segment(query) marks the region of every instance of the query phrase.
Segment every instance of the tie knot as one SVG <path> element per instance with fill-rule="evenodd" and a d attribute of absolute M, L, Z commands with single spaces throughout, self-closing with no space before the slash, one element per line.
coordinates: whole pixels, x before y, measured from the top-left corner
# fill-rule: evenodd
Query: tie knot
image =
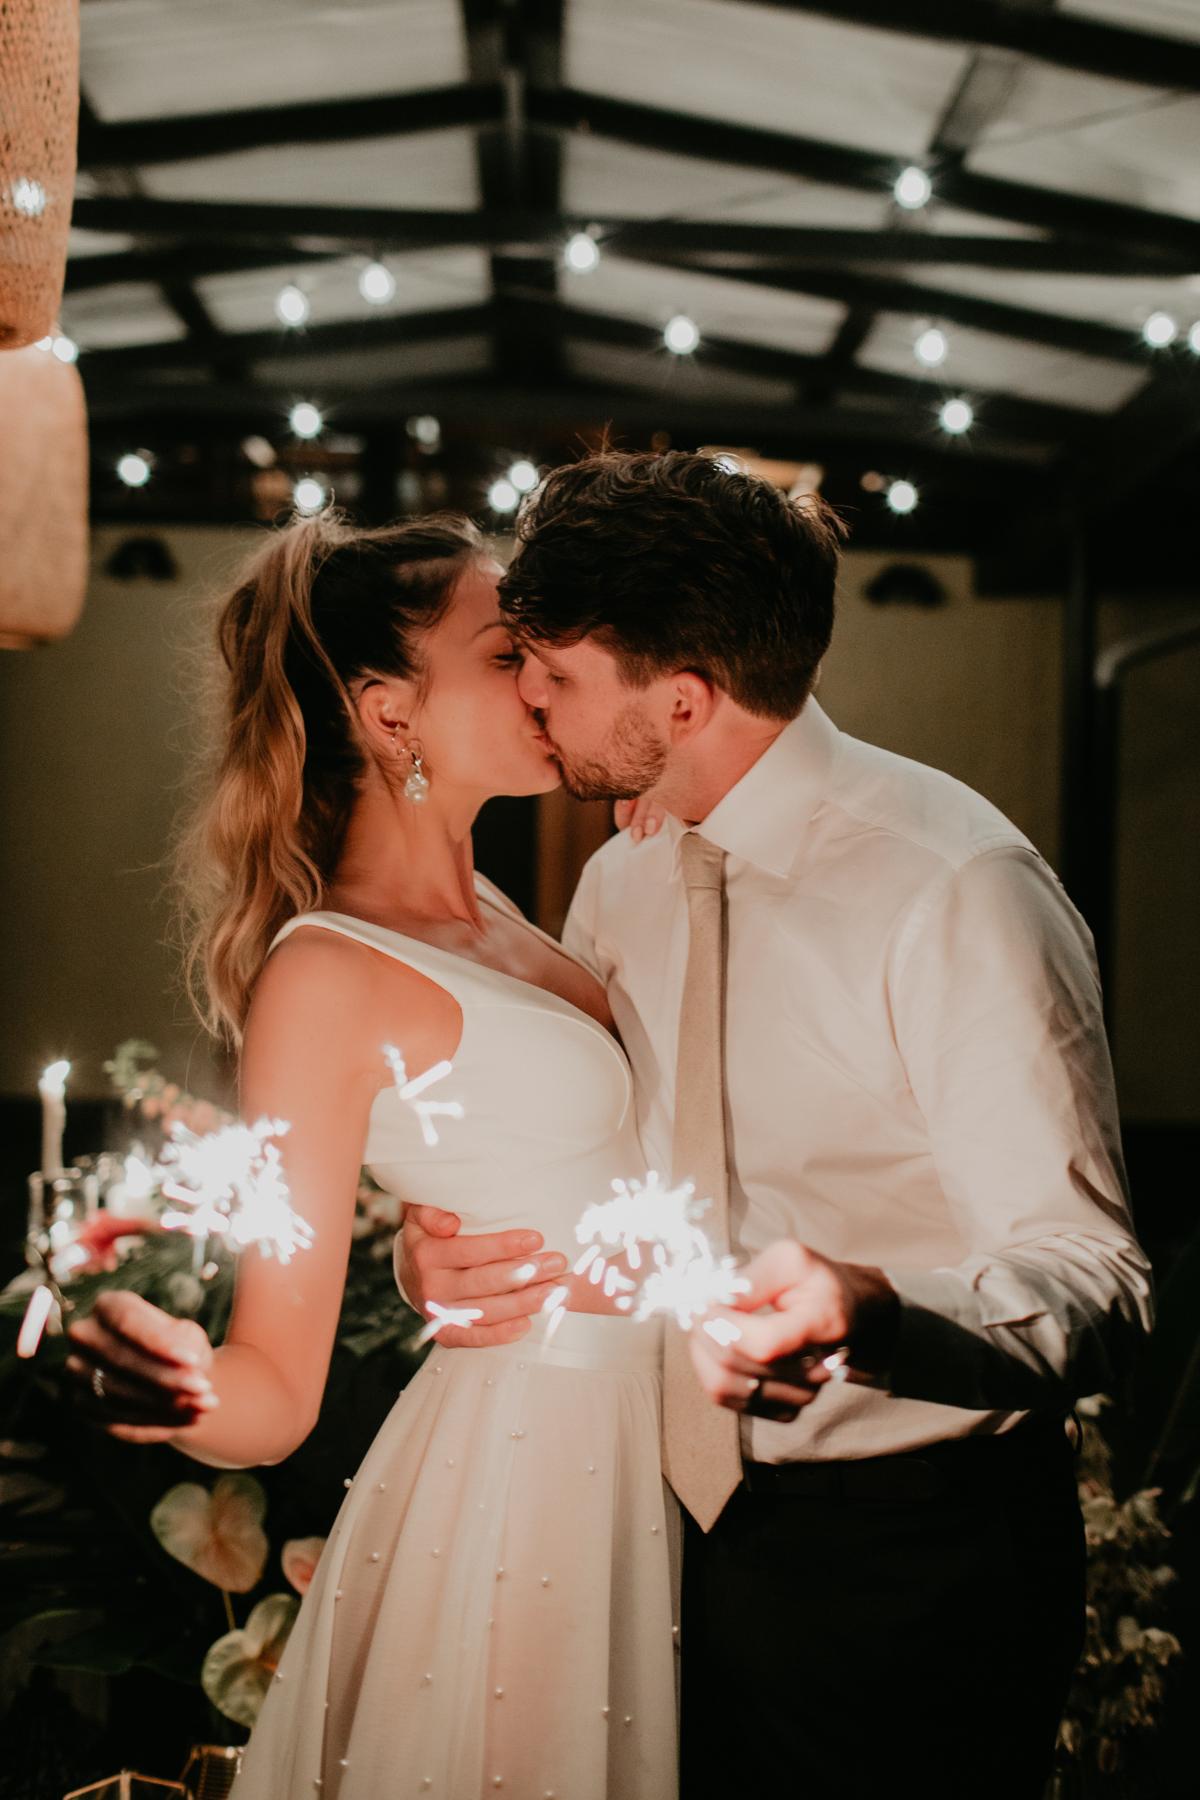
<path fill-rule="evenodd" d="M 685 887 L 690 891 L 697 889 L 723 889 L 724 852 L 720 848 L 692 831 L 686 831 L 679 843 L 681 868 Z"/>

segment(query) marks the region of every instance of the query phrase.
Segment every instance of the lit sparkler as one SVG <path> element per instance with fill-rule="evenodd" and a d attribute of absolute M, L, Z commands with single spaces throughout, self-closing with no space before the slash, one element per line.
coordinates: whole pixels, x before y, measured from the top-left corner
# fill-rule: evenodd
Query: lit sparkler
<path fill-rule="evenodd" d="M 426 1089 L 452 1072 L 452 1064 L 446 1060 L 439 1062 L 419 1076 L 409 1079 L 402 1053 L 393 1045 L 384 1045 L 383 1053 L 389 1065 L 399 1097 L 411 1106 L 418 1119 L 426 1146 L 433 1147 L 439 1143 L 438 1132 L 432 1121 L 438 1115 L 462 1120 L 465 1108 L 458 1101 L 432 1101 L 419 1098 Z"/>

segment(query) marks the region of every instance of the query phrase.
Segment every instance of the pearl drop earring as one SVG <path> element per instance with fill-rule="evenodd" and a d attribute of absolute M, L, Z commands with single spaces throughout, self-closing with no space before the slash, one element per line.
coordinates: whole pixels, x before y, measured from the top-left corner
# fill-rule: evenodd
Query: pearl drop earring
<path fill-rule="evenodd" d="M 404 797 L 413 804 L 423 804 L 427 799 L 430 783 L 424 772 L 423 761 L 423 747 L 417 738 L 409 741 L 407 748 L 411 761 L 411 768 L 404 785 Z"/>

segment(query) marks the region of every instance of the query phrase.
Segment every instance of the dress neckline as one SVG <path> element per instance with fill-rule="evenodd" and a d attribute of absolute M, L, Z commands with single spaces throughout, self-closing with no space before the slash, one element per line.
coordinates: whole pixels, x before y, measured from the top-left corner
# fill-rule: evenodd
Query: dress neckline
<path fill-rule="evenodd" d="M 495 967 L 359 916 L 330 909 L 321 909 L 314 915 L 297 915 L 296 924 L 316 915 L 345 920 L 355 925 L 378 931 L 433 955 L 479 971 L 555 1003 L 583 1021 L 602 1037 L 624 1062 L 624 1053 L 616 1036 L 593 1015 L 556 992 Z M 514 909 L 510 912 L 500 906 L 479 884 L 483 878 L 476 874 L 476 892 L 493 909 L 541 937 L 563 957 L 586 970 L 586 965 L 578 961 L 549 935 Z"/>

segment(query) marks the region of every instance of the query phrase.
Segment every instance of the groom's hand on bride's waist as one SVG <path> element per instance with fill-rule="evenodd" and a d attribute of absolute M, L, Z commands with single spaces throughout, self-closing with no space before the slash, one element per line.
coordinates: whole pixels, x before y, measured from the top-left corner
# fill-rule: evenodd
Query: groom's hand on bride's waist
<path fill-rule="evenodd" d="M 789 1421 L 832 1380 L 847 1379 L 878 1385 L 886 1383 L 899 1327 L 899 1298 L 880 1269 L 835 1261 L 790 1238 L 772 1244 L 739 1271 L 749 1284 L 735 1307 L 715 1308 L 690 1334 L 693 1358 L 701 1383 L 714 1401 L 738 1411 L 749 1409 L 763 1416 Z"/>
<path fill-rule="evenodd" d="M 433 1207 L 407 1205 L 396 1267 L 402 1291 L 413 1308 L 426 1318 L 430 1301 L 442 1307 L 478 1309 L 480 1318 L 468 1326 L 444 1326 L 436 1336 L 444 1347 L 484 1347 L 516 1341 L 529 1331 L 531 1317 L 541 1311 L 548 1294 L 560 1283 L 568 1264 L 564 1255 L 544 1249 L 542 1234 L 524 1229 L 485 1234 L 461 1234 L 459 1216 Z"/>

